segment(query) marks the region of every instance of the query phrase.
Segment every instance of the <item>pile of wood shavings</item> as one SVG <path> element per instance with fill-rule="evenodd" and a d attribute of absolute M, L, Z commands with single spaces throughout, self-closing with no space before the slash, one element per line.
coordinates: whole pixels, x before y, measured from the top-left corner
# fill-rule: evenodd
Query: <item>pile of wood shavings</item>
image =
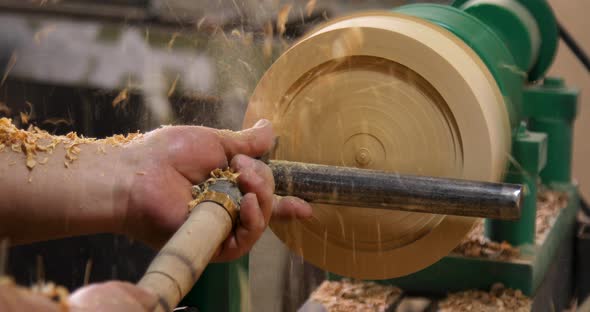
<path fill-rule="evenodd" d="M 526 296 L 519 290 L 507 289 L 501 284 L 495 284 L 489 292 L 474 290 L 470 290 L 451 294 L 446 298 L 439 302 L 439 312 L 461 312 L 465 311 L 492 312 L 501 312 L 505 311 L 518 312 L 530 311 L 532 307 L 532 300 Z"/>
<path fill-rule="evenodd" d="M 536 234 L 536 240 L 539 244 L 550 229 L 552 224 L 561 210 L 567 207 L 569 199 L 567 193 L 550 190 L 545 190 L 538 193 L 537 200 Z"/>
<path fill-rule="evenodd" d="M 66 152 L 64 164 L 66 168 L 77 159 L 80 152 L 79 145 L 92 143 L 107 144 L 114 146 L 120 146 L 142 137 L 142 133 L 133 133 L 126 135 L 117 135 L 103 139 L 79 137 L 75 132 L 71 132 L 63 136 L 56 136 L 49 133 L 34 126 L 30 126 L 27 130 L 19 129 L 13 124 L 11 119 L 5 118 L 0 118 L 0 152 L 7 148 L 18 153 L 24 153 L 26 156 L 26 167 L 31 170 L 38 164 L 45 164 L 48 160 L 47 156 L 39 160 L 38 153 L 42 152 L 52 154 L 56 147 L 60 144 L 62 144 Z M 100 152 L 105 152 L 105 151 L 99 147 Z"/>
<path fill-rule="evenodd" d="M 499 243 L 490 240 L 484 236 L 484 232 L 483 219 L 472 230 L 461 244 L 454 249 L 454 252 L 461 254 L 468 257 L 480 257 L 501 260 L 507 260 L 515 258 L 519 255 L 519 251 L 517 248 L 506 242 Z"/>
<path fill-rule="evenodd" d="M 210 178 L 204 182 L 198 185 L 194 185 L 192 189 L 192 194 L 193 200 L 188 203 L 189 211 L 190 211 L 200 203 L 204 199 L 205 195 L 208 190 L 209 186 L 215 183 L 220 180 L 225 180 L 237 185 L 237 179 L 240 173 L 235 173 L 232 168 L 227 168 L 224 170 L 218 168 L 214 170 L 210 173 Z"/>
<path fill-rule="evenodd" d="M 502 260 L 509 260 L 519 256 L 519 249 L 506 242 L 501 243 L 492 241 L 484 237 L 484 232 L 483 221 L 480 221 L 474 228 L 460 245 L 455 248 L 454 252 L 470 257 L 479 257 Z M 568 203 L 568 198 L 567 193 L 549 190 L 538 191 L 537 200 L 536 231 L 535 237 L 537 243 L 541 243 L 541 241 L 545 235 L 550 229 L 552 224 L 561 210 L 567 207 Z"/>
<path fill-rule="evenodd" d="M 45 297 L 57 303 L 62 311 L 69 311 L 69 306 L 68 302 L 69 292 L 65 287 L 57 285 L 51 282 L 39 282 L 33 285 L 29 288 L 23 288 L 17 285 L 12 278 L 5 276 L 0 276 L 0 285 L 19 288 L 27 292 Z"/>
<path fill-rule="evenodd" d="M 371 282 L 352 282 L 345 279 L 340 281 L 324 281 L 311 295 L 311 300 L 321 303 L 328 312 L 383 312 L 388 310 L 399 298 L 402 292 L 399 288 L 387 285 L 382 285 Z"/>

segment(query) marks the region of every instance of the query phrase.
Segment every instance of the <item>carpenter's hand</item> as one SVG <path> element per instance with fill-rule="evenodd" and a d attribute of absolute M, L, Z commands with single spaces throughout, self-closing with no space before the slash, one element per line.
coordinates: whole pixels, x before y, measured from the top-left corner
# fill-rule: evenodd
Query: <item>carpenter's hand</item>
<path fill-rule="evenodd" d="M 155 246 L 162 246 L 185 220 L 188 212 L 187 204 L 191 199 L 191 186 L 205 181 L 213 169 L 231 166 L 240 174 L 238 178 L 239 187 L 244 194 L 241 205 L 239 226 L 225 242 L 214 260 L 225 261 L 235 259 L 248 251 L 263 232 L 271 217 L 292 218 L 302 218 L 311 216 L 311 207 L 302 200 L 291 197 L 281 198 L 274 196 L 274 183 L 271 170 L 262 162 L 250 158 L 261 156 L 271 148 L 274 138 L 270 121 L 262 120 L 252 128 L 238 132 L 222 131 L 205 127 L 185 126 L 165 127 L 146 134 L 143 140 L 132 144 L 126 154 L 130 155 L 128 160 L 136 172 L 130 188 L 125 219 L 122 232 L 146 241 Z M 205 232 L 202 239 L 206 239 Z"/>

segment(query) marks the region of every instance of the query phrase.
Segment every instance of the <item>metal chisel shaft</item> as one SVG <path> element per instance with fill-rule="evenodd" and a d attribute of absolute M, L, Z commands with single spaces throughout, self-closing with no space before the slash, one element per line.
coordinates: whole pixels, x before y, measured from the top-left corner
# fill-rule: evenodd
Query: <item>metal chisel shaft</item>
<path fill-rule="evenodd" d="M 272 169 L 276 185 L 275 194 L 285 196 L 296 196 L 313 203 L 331 204 L 336 205 L 427 213 L 476 217 L 506 220 L 517 220 L 520 216 L 520 209 L 522 197 L 522 186 L 514 184 L 482 182 L 443 178 L 402 175 L 390 172 L 344 167 L 320 165 L 285 161 L 269 160 L 268 164 Z"/>

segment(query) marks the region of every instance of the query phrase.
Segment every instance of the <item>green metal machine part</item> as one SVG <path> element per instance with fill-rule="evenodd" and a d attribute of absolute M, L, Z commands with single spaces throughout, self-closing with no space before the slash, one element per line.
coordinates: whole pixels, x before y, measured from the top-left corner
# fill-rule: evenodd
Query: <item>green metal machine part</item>
<path fill-rule="evenodd" d="M 562 242 L 572 235 L 576 212 L 578 208 L 577 191 L 571 180 L 572 136 L 572 126 L 576 113 L 578 91 L 566 87 L 562 79 L 556 78 L 545 78 L 542 84 L 535 82 L 541 79 L 551 64 L 556 52 L 558 36 L 556 21 L 548 4 L 544 1 L 458 0 L 451 6 L 420 4 L 400 7 L 394 11 L 426 19 L 450 31 L 465 42 L 479 55 L 493 75 L 504 96 L 513 128 L 512 153 L 505 181 L 525 185 L 525 198 L 522 208 L 522 217 L 518 222 L 486 220 L 485 235 L 493 241 L 506 241 L 519 247 L 521 256 L 513 261 L 506 261 L 472 258 L 452 254 L 424 270 L 408 276 L 387 281 L 408 290 L 443 293 L 473 288 L 486 289 L 496 282 L 501 282 L 509 287 L 520 289 L 527 295 L 533 295 L 543 279 Z M 537 193 L 539 187 L 552 188 L 568 192 L 570 200 L 568 207 L 562 211 L 546 238 L 540 242 L 535 240 Z"/>

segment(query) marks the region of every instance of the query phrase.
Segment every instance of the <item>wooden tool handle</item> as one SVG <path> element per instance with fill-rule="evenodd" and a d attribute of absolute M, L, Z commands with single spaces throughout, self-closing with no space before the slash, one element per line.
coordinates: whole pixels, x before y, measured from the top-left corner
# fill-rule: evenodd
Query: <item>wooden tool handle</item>
<path fill-rule="evenodd" d="M 228 212 L 224 207 L 214 202 L 202 202 L 194 208 L 185 222 L 161 250 L 150 265 L 142 279 L 138 282 L 138 286 L 153 292 L 159 296 L 159 307 L 154 311 L 171 311 L 190 290 L 198 279 L 220 245 L 226 238 L 232 229 L 233 221 Z"/>

